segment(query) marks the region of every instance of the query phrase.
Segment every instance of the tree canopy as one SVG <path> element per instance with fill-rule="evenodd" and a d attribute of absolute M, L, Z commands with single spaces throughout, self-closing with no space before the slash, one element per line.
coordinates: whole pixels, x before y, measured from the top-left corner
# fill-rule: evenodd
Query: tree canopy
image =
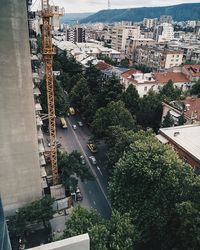
<path fill-rule="evenodd" d="M 94 132 L 94 136 L 97 138 L 101 139 L 105 137 L 110 126 L 116 126 L 118 125 L 125 128 L 130 129 L 134 129 L 135 122 L 130 112 L 125 108 L 125 104 L 121 101 L 116 102 L 112 101 L 104 108 L 102 108 L 98 109 L 96 113 L 93 121 L 92 126 Z"/>
<path fill-rule="evenodd" d="M 176 154 L 170 146 L 161 144 L 153 135 L 143 133 L 130 146 L 130 148 L 116 164 L 110 186 L 110 195 L 112 207 L 122 213 L 129 212 L 133 223 L 138 231 L 140 236 L 137 242 L 137 249 L 188 249 L 184 245 L 183 236 L 182 239 L 174 237 L 174 232 L 180 232 L 182 225 L 188 234 L 187 239 L 193 240 L 193 231 L 189 232 L 187 228 L 187 221 L 183 221 L 190 216 L 186 213 L 186 218 L 181 217 L 182 221 L 176 222 L 177 218 L 180 218 L 180 211 L 176 210 L 185 202 L 189 201 L 194 205 L 192 213 L 196 214 L 195 206 L 199 207 L 199 201 L 200 181 L 198 177 L 194 176 L 190 166 L 178 159 Z M 195 240 L 195 244 L 199 247 L 200 242 L 198 236 Z"/>
<path fill-rule="evenodd" d="M 134 246 L 134 243 L 137 237 L 137 234 L 131 222 L 129 215 L 127 214 L 120 215 L 120 213 L 116 211 L 113 212 L 110 220 L 106 220 L 102 219 L 98 213 L 94 210 L 87 210 L 79 206 L 74 209 L 71 217 L 66 223 L 66 228 L 64 234 L 64 238 L 70 237 L 84 233 L 88 233 L 90 237 L 91 250 L 132 250 Z"/>
<path fill-rule="evenodd" d="M 69 154 L 65 152 L 61 153 L 62 152 L 58 152 L 58 160 L 59 176 L 60 174 L 61 181 L 65 188 L 69 193 L 76 190 L 77 184 L 78 184 L 78 180 L 75 176 L 79 177 L 83 182 L 86 179 L 93 179 L 92 175 L 87 165 L 85 165 L 81 164 L 80 153 L 76 151 L 73 151 L 73 152 Z"/>

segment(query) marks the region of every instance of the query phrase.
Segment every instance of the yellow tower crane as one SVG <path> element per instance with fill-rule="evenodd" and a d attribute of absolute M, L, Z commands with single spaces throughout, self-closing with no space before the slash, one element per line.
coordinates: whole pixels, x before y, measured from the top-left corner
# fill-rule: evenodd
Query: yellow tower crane
<path fill-rule="evenodd" d="M 54 49 L 52 45 L 52 24 L 51 26 L 53 16 L 56 15 L 62 15 L 62 14 L 58 12 L 53 12 L 58 9 L 54 7 L 56 6 L 50 6 L 49 4 L 49 0 L 40 0 L 42 1 L 42 5 L 41 16 L 43 21 L 42 28 L 42 45 L 43 59 L 45 66 L 46 87 L 47 93 L 48 116 L 49 122 L 50 145 L 51 157 L 52 174 L 53 180 L 53 185 L 57 185 L 59 181 L 58 175 L 57 152 L 56 137 L 55 108 L 54 97 L 53 66 L 53 56 L 55 53 Z"/>

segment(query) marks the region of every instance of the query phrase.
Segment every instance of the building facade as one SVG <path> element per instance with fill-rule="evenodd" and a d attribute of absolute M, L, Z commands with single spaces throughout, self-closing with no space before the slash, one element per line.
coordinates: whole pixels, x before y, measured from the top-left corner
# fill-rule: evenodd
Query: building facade
<path fill-rule="evenodd" d="M 85 29 L 84 29 L 80 27 L 74 27 L 76 28 L 71 28 L 67 29 L 66 34 L 66 41 L 69 41 L 73 43 L 85 43 Z"/>
<path fill-rule="evenodd" d="M 1 38 L 0 42 L 1 62 L 0 72 L 1 78 L 0 105 L 0 113 L 1 117 L 0 130 L 0 141 L 1 139 L 0 152 L 1 159 L 0 166 L 0 189 L 5 215 L 10 214 L 20 207 L 30 202 L 40 198 L 42 195 L 42 191 L 40 171 L 40 166 L 38 150 L 38 142 L 36 124 L 35 108 L 33 94 L 33 86 L 31 69 L 30 52 L 27 19 L 27 10 L 26 1 L 21 1 L 7 0 L 2 6 L 2 12 L 3 14 L 0 18 L 0 34 Z"/>
<path fill-rule="evenodd" d="M 144 18 L 143 22 L 143 26 L 149 29 L 155 27 L 157 25 L 158 21 L 158 19 L 156 18 L 151 19 L 147 18 Z"/>
<path fill-rule="evenodd" d="M 154 37 L 157 42 L 162 42 L 171 41 L 174 37 L 174 29 L 172 25 L 173 24 L 167 23 L 162 23 L 162 24 L 157 26 L 155 30 L 155 37 Z"/>
<path fill-rule="evenodd" d="M 177 50 L 172 50 L 161 47 L 155 46 L 143 46 L 136 48 L 135 55 L 135 63 L 145 65 L 152 69 L 152 70 L 156 71 L 168 69 L 176 66 L 180 66 L 182 64 L 183 56 L 183 51 Z"/>
<path fill-rule="evenodd" d="M 111 46 L 112 48 L 125 54 L 125 49 L 127 41 L 127 39 L 131 38 L 131 37 L 136 39 L 140 37 L 140 28 L 139 26 L 125 25 L 120 26 L 122 25 L 117 25 L 113 27 L 112 32 L 112 36 Z"/>

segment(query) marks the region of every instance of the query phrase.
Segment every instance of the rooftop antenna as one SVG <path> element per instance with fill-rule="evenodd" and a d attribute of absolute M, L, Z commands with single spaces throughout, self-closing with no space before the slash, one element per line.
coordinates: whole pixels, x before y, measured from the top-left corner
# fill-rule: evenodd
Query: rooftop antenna
<path fill-rule="evenodd" d="M 108 0 L 108 10 L 112 9 L 111 8 L 111 4 L 110 0 Z"/>

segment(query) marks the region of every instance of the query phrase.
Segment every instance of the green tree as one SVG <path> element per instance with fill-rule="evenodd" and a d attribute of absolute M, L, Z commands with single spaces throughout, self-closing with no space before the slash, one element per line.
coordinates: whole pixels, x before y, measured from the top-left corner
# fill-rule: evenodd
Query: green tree
<path fill-rule="evenodd" d="M 137 235 L 128 214 L 121 215 L 115 211 L 112 214 L 111 219 L 107 221 L 102 219 L 98 213 L 94 210 L 88 210 L 79 206 L 74 209 L 71 217 L 66 223 L 66 228 L 64 232 L 64 238 L 70 237 L 81 234 L 88 233 L 90 237 L 91 250 L 132 250 L 134 245 L 135 240 Z"/>
<path fill-rule="evenodd" d="M 130 67 L 129 66 L 129 62 L 128 58 L 124 58 L 126 59 L 122 59 L 120 63 L 120 66 L 126 68 Z"/>
<path fill-rule="evenodd" d="M 61 65 L 59 61 L 55 61 L 54 59 L 53 66 L 53 70 L 56 71 L 60 71 L 62 69 Z"/>
<path fill-rule="evenodd" d="M 62 86 L 61 88 L 60 82 L 54 79 L 54 92 L 55 110 L 56 116 L 64 115 L 66 114 L 69 107 L 68 99 L 67 98 L 64 92 Z M 45 79 L 44 79 L 40 85 L 39 87 L 41 92 L 40 99 L 40 100 L 43 110 L 44 113 L 48 113 L 47 100 L 46 84 Z"/>
<path fill-rule="evenodd" d="M 89 94 L 89 89 L 87 85 L 87 81 L 84 79 L 82 77 L 72 89 L 69 96 L 70 102 L 73 106 L 78 108 L 82 111 L 83 110 L 83 106 L 82 104 L 84 97 L 88 96 Z"/>
<path fill-rule="evenodd" d="M 168 111 L 165 117 L 164 118 L 162 123 L 161 126 L 165 128 L 168 127 L 170 127 L 174 125 L 174 121 L 169 111 Z"/>
<path fill-rule="evenodd" d="M 180 89 L 176 88 L 174 88 L 174 84 L 172 80 L 169 80 L 166 85 L 165 84 L 161 90 L 160 89 L 160 94 L 163 101 L 169 101 L 167 102 L 175 100 L 180 99 L 181 91 Z"/>
<path fill-rule="evenodd" d="M 199 204 L 198 196 L 199 196 L 200 182 L 199 178 L 195 177 L 190 166 L 178 159 L 176 153 L 170 146 L 161 144 L 154 136 L 148 134 L 145 138 L 144 134 L 140 139 L 136 140 L 131 144 L 130 148 L 118 162 L 115 167 L 113 177 L 110 186 L 110 195 L 112 207 L 116 209 L 121 213 L 129 212 L 133 222 L 140 235 L 137 242 L 137 249 L 172 249 L 174 245 L 180 243 L 180 239 L 174 240 L 173 232 L 180 230 L 179 226 L 175 227 L 171 226 L 171 222 L 175 219 L 175 215 L 177 211 L 177 205 L 189 200 Z M 189 238 L 194 236 L 190 234 Z"/>
<path fill-rule="evenodd" d="M 197 82 L 192 86 L 191 93 L 192 95 L 196 95 L 200 96 L 200 80 L 199 78 L 198 82 Z"/>
<path fill-rule="evenodd" d="M 138 124 L 142 126 L 144 128 L 151 128 L 155 131 L 157 131 L 159 129 L 161 120 L 162 112 L 162 104 L 159 95 L 152 91 L 149 91 L 148 95 L 143 97 L 141 100 L 139 107 L 139 109 L 136 115 L 137 120 Z"/>
<path fill-rule="evenodd" d="M 138 112 L 140 104 L 140 98 L 138 92 L 134 86 L 132 85 L 130 85 L 122 95 L 122 100 L 125 104 L 126 108 L 130 111 L 132 115 L 136 115 L 137 111 Z"/>
<path fill-rule="evenodd" d="M 58 152 L 58 163 L 59 173 L 61 180 L 61 181 L 65 187 L 65 188 L 69 193 L 76 190 L 77 184 L 78 184 L 78 180 L 75 176 L 75 175 L 81 179 L 83 182 L 86 178 L 87 179 L 91 180 L 93 178 L 91 173 L 87 165 L 85 165 L 81 164 L 81 162 L 80 158 L 81 154 L 79 152 L 75 151 L 71 152 L 73 153 L 67 154 L 65 151 L 64 153 Z"/>
<path fill-rule="evenodd" d="M 139 138 L 150 136 L 152 135 L 152 131 L 151 130 L 145 131 L 147 132 L 142 131 L 142 130 L 137 133 L 136 133 L 132 130 L 128 130 L 123 127 L 117 126 L 113 126 L 109 128 L 109 132 L 105 140 L 108 147 L 108 149 L 106 155 L 108 163 L 112 170 L 114 166 L 123 155 L 123 154 L 129 150 L 130 150 L 130 145 Z"/>
<path fill-rule="evenodd" d="M 124 103 L 121 101 L 115 102 L 111 101 L 105 108 L 101 108 L 97 110 L 96 114 L 92 123 L 92 127 L 94 132 L 94 136 L 98 139 L 101 139 L 105 137 L 107 133 L 108 128 L 111 126 L 115 126 L 120 125 L 118 126 L 124 127 L 128 129 L 133 129 L 135 124 L 135 122 L 130 112 L 126 109 Z"/>
<path fill-rule="evenodd" d="M 184 125 L 187 120 L 185 119 L 184 114 L 185 113 L 181 114 L 181 115 L 178 119 L 178 125 L 181 126 L 179 125 Z"/>

